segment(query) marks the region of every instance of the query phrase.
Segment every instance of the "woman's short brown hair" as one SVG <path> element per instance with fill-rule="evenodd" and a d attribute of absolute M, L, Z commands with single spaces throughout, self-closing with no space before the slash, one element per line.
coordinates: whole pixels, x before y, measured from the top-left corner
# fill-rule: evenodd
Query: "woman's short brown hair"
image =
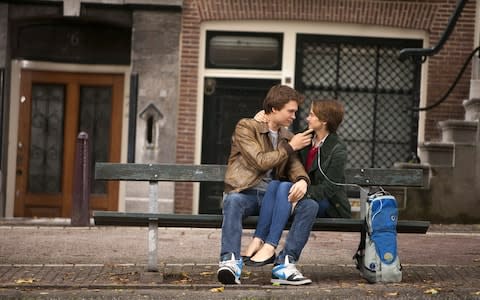
<path fill-rule="evenodd" d="M 344 114 L 344 107 L 342 103 L 337 100 L 332 100 L 316 100 L 312 101 L 312 110 L 319 120 L 327 122 L 327 127 L 328 131 L 333 133 L 336 132 L 339 126 L 343 120 Z"/>
<path fill-rule="evenodd" d="M 290 87 L 283 85 L 278 84 L 272 87 L 267 94 L 264 100 L 263 105 L 266 114 L 271 113 L 273 109 L 280 110 L 290 101 L 296 101 L 300 107 L 303 102 L 304 98 L 302 94 Z"/>

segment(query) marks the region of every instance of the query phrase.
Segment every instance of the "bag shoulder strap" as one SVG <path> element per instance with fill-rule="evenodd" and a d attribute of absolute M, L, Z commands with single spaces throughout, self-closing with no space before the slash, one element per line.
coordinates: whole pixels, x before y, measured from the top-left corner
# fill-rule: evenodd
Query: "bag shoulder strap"
<path fill-rule="evenodd" d="M 361 226 L 361 232 L 360 230 L 361 235 L 360 236 L 360 240 L 358 248 L 352 259 L 356 260 L 356 268 L 359 269 L 360 269 L 361 261 L 362 256 L 364 255 L 363 253 L 365 249 L 366 245 L 367 225 L 366 219 L 364 219 L 364 221 Z"/>

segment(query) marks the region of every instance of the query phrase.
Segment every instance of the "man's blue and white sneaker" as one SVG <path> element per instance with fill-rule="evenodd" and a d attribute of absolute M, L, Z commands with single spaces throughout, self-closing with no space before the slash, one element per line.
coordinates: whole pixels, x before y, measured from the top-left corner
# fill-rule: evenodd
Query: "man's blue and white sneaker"
<path fill-rule="evenodd" d="M 288 254 L 285 258 L 284 263 L 276 266 L 272 269 L 272 276 L 271 283 L 275 284 L 294 285 L 303 285 L 312 283 L 311 280 L 303 276 L 293 263 L 290 263 Z"/>
<path fill-rule="evenodd" d="M 240 284 L 240 278 L 242 270 L 243 264 L 242 257 L 238 260 L 235 259 L 235 255 L 233 253 L 225 255 L 227 256 L 222 257 L 222 261 L 220 261 L 219 266 L 217 273 L 218 280 L 223 284 Z"/>

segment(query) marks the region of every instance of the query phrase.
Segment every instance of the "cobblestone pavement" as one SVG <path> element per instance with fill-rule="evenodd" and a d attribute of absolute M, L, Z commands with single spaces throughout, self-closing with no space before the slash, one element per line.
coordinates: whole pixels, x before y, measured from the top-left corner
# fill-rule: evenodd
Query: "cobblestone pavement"
<path fill-rule="evenodd" d="M 404 266 L 402 282 L 397 284 L 369 284 L 360 278 L 353 265 L 340 266 L 332 265 L 301 265 L 303 273 L 314 281 L 312 285 L 301 287 L 277 287 L 269 284 L 270 267 L 244 268 L 241 286 L 228 286 L 224 288 L 215 280 L 216 265 L 190 264 L 173 265 L 165 264 L 158 273 L 146 272 L 145 266 L 129 265 L 104 266 L 98 265 L 26 265 L 0 266 L 0 298 L 28 296 L 49 299 L 48 296 L 63 295 L 58 297 L 62 298 L 75 293 L 81 298 L 87 297 L 105 297 L 105 293 L 117 295 L 112 298 L 124 297 L 126 300 L 138 295 L 139 299 L 145 299 L 145 290 L 153 290 L 147 293 L 154 298 L 171 294 L 177 298 L 184 294 L 186 299 L 196 294 L 209 298 L 275 297 L 280 298 L 336 298 L 418 298 L 439 297 L 443 299 L 480 299 L 480 271 L 478 266 Z"/>
<path fill-rule="evenodd" d="M 369 284 L 360 277 L 353 264 L 352 256 L 358 244 L 358 233 L 313 232 L 299 264 L 303 274 L 314 280 L 311 285 L 299 287 L 272 286 L 269 282 L 271 266 L 258 268 L 244 267 L 242 285 L 224 287 L 217 282 L 216 274 L 220 237 L 220 230 L 214 229 L 160 228 L 159 233 L 160 272 L 146 272 L 147 257 L 146 228 L 89 227 L 79 228 L 59 226 L 4 224 L 0 223 L 0 299 L 232 299 L 384 299 L 480 299 L 480 226 L 433 226 L 427 234 L 400 234 L 398 238 L 399 252 L 403 267 L 403 281 L 397 284 Z M 245 231 L 243 245 L 248 242 L 252 231 Z"/>

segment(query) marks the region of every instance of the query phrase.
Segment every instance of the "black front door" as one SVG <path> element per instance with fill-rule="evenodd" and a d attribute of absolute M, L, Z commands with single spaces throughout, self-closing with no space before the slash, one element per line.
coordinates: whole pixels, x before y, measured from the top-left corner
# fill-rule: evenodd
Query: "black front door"
<path fill-rule="evenodd" d="M 223 78 L 205 78 L 204 89 L 204 110 L 201 164 L 226 164 L 229 156 L 231 143 L 231 137 L 237 122 L 242 118 L 249 117 L 253 117 L 255 113 L 262 109 L 263 100 L 271 86 L 280 83 L 280 80 L 268 79 L 245 79 Z M 200 200 L 199 213 L 221 214 L 221 205 L 223 188 L 223 183 L 202 183 L 200 187 Z"/>

